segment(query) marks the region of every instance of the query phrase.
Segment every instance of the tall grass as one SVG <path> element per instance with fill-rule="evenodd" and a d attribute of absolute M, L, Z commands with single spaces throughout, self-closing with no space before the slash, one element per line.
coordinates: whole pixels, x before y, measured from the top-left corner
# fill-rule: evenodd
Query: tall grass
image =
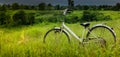
<path fill-rule="evenodd" d="M 120 42 L 119 43 L 120 39 L 120 26 L 119 24 L 120 20 L 113 20 L 109 21 L 91 22 L 91 25 L 99 23 L 106 22 L 111 28 L 112 26 L 117 35 L 117 43 L 116 47 L 112 48 L 106 48 L 108 49 L 104 48 L 97 47 L 94 45 L 84 46 L 84 47 L 80 45 L 79 46 L 79 42 L 73 38 L 72 39 L 72 44 L 67 44 L 62 46 L 60 45 L 47 45 L 43 43 L 43 37 L 44 35 L 47 31 L 55 26 L 59 26 L 61 24 L 57 23 L 44 23 L 36 24 L 28 26 L 24 26 L 17 28 L 0 28 L 0 57 L 116 57 L 120 56 L 120 44 L 119 46 Z M 83 27 L 78 24 L 80 23 L 77 23 L 73 24 L 67 24 L 71 29 L 72 30 L 78 35 L 81 36 L 82 34 Z"/>

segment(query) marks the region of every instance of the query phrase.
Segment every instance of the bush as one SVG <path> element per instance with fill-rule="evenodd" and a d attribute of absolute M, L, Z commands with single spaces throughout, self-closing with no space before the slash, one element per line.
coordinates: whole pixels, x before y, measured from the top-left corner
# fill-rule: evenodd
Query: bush
<path fill-rule="evenodd" d="M 28 26 L 29 25 L 35 23 L 35 18 L 34 13 L 28 13 L 26 16 Z"/>
<path fill-rule="evenodd" d="M 22 10 L 19 11 L 13 15 L 13 19 L 14 25 L 27 25 L 35 23 L 34 22 L 34 18 L 35 20 L 34 15 L 33 13 L 27 13 L 29 14 L 26 13 Z"/>
<path fill-rule="evenodd" d="M 72 13 L 65 16 L 63 16 L 63 15 L 59 13 L 55 14 L 57 13 L 51 14 L 43 14 L 39 13 L 39 15 L 37 12 L 36 16 L 35 23 L 39 23 L 40 21 L 40 23 L 45 22 L 53 22 L 54 23 L 62 21 L 66 16 L 65 22 L 67 23 L 71 23 L 84 22 L 97 21 L 107 20 L 111 20 L 111 18 L 108 14 L 108 16 L 106 16 L 102 13 L 95 11 L 89 11 L 87 10 L 83 12 L 83 16 L 81 13 L 80 11 L 80 13 L 74 12 L 72 12 Z M 81 14 L 81 15 L 80 16 L 80 14 Z"/>
<path fill-rule="evenodd" d="M 7 12 L 1 11 L 0 12 L 0 25 L 3 25 L 11 23 L 10 22 L 10 16 L 5 13 Z"/>
<path fill-rule="evenodd" d="M 68 23 L 76 23 L 80 21 L 80 18 L 79 20 L 78 16 L 73 15 L 69 15 L 67 16 L 65 21 Z"/>
<path fill-rule="evenodd" d="M 64 16 L 60 15 L 54 15 L 47 19 L 48 22 L 55 22 L 53 23 L 59 22 L 63 20 L 62 17 Z"/>
<path fill-rule="evenodd" d="M 15 25 L 19 25 L 26 24 L 26 18 L 25 20 L 26 14 L 23 10 L 21 10 L 19 11 L 13 15 L 14 26 Z"/>
<path fill-rule="evenodd" d="M 109 16 L 104 16 L 104 14 L 96 11 L 84 11 L 83 14 L 83 16 L 82 16 L 80 21 L 83 22 L 98 21 L 107 20 L 111 20 L 111 17 Z"/>
<path fill-rule="evenodd" d="M 63 16 L 60 14 L 55 14 L 57 13 L 53 14 L 47 14 L 49 15 L 43 14 L 44 15 L 38 14 L 40 15 L 36 14 L 36 16 L 35 23 L 39 23 L 40 21 L 40 23 L 45 22 L 54 22 L 52 23 L 60 22 L 61 21 Z"/>

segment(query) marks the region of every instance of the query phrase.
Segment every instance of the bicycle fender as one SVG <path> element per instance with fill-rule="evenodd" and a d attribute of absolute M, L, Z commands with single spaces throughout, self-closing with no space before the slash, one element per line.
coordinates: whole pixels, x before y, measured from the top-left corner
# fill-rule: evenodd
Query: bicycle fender
<path fill-rule="evenodd" d="M 99 26 L 103 26 L 108 28 L 112 30 L 114 29 L 106 25 L 102 24 L 95 24 L 97 25 L 93 25 L 93 27 Z"/>
<path fill-rule="evenodd" d="M 111 30 L 115 35 L 116 37 L 116 34 L 113 29 L 113 28 L 110 27 L 104 24 L 95 24 L 97 25 L 93 25 L 90 29 L 95 28 L 93 27 L 98 27 L 103 26 Z"/>

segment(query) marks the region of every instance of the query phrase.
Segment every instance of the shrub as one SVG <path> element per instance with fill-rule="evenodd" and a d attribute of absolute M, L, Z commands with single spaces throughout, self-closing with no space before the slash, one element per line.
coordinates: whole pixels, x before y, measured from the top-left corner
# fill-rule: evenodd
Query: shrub
<path fill-rule="evenodd" d="M 77 17 L 79 16 L 72 15 L 68 15 L 70 16 L 67 16 L 65 21 L 68 23 L 75 23 L 80 21 L 81 20 Z"/>
<path fill-rule="evenodd" d="M 34 13 L 28 13 L 26 16 L 28 26 L 29 25 L 35 23 L 35 18 Z"/>
<path fill-rule="evenodd" d="M 80 21 L 83 22 L 98 21 L 107 20 L 111 20 L 111 17 L 110 16 L 106 16 L 102 13 L 95 11 L 84 11 L 83 14 L 83 16 L 82 16 Z"/>
<path fill-rule="evenodd" d="M 27 25 L 35 23 L 34 22 L 34 18 L 35 20 L 34 15 L 33 13 L 28 13 L 28 14 L 24 12 L 26 11 L 21 10 L 19 11 L 13 15 L 13 19 L 14 25 Z"/>
<path fill-rule="evenodd" d="M 62 15 L 55 15 L 57 16 L 54 15 L 47 19 L 48 22 L 54 22 L 54 23 L 62 21 Z"/>
<path fill-rule="evenodd" d="M 0 25 L 9 24 L 10 22 L 10 16 L 5 13 L 7 12 L 1 11 L 0 12 Z"/>
<path fill-rule="evenodd" d="M 26 18 L 25 20 L 26 13 L 22 10 L 19 11 L 13 15 L 14 26 L 15 25 L 19 25 L 26 24 Z"/>

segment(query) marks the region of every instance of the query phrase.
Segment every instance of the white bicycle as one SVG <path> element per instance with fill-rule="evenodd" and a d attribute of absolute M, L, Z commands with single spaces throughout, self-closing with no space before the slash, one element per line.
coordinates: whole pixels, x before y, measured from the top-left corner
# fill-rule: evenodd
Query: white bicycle
<path fill-rule="evenodd" d="M 79 36 L 78 36 L 71 30 L 66 26 L 64 21 L 62 21 L 62 25 L 59 27 L 55 27 L 49 30 L 48 29 L 48 33 L 47 31 L 46 34 L 44 36 L 43 42 L 46 43 L 52 44 L 51 43 L 51 42 L 56 43 L 60 41 L 60 39 L 62 43 L 63 42 L 64 43 L 62 39 L 63 37 L 63 39 L 67 39 L 68 43 L 72 42 L 71 41 L 71 39 L 70 35 L 71 35 L 78 40 L 79 40 L 80 43 L 89 43 L 91 41 L 102 40 L 102 44 L 107 45 L 115 45 L 116 41 L 116 35 L 112 28 L 104 24 L 97 24 L 93 26 L 90 28 L 89 27 L 90 23 L 89 22 L 85 23 L 83 23 L 80 25 L 84 27 L 84 28 L 81 39 Z M 68 11 L 68 9 L 65 9 L 63 14 L 64 14 L 65 16 Z M 86 35 L 86 38 L 84 38 L 85 33 L 86 29 L 88 31 Z M 56 40 L 57 39 L 59 40 Z"/>

